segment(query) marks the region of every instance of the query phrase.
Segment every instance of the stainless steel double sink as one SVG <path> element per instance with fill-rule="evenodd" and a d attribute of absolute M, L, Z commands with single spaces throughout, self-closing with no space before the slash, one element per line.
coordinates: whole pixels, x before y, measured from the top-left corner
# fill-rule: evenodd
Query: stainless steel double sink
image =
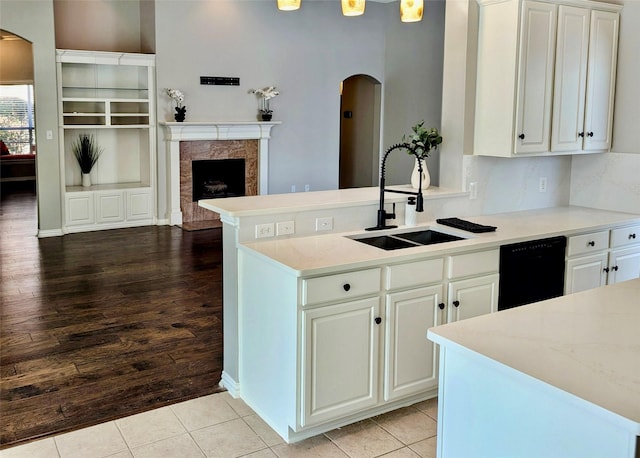
<path fill-rule="evenodd" d="M 450 242 L 454 241 L 463 240 L 470 237 L 459 236 L 430 229 L 424 229 L 405 232 L 372 236 L 365 236 L 361 235 L 348 237 L 354 240 L 363 243 L 386 250 L 393 250 L 421 246 Z"/>

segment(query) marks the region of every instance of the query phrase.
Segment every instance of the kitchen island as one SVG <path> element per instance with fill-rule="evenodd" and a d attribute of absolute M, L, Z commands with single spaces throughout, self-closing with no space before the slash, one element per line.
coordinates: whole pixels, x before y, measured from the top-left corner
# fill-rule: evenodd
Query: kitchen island
<path fill-rule="evenodd" d="M 429 329 L 427 337 L 440 345 L 439 405 L 438 420 L 438 457 L 603 457 L 638 457 L 640 452 L 640 350 L 640 279 L 591 290 Z"/>

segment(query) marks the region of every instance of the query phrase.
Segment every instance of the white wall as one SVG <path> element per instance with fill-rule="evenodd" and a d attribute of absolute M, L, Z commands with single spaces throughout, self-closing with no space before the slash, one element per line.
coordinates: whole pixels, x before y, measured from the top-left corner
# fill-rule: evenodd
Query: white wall
<path fill-rule="evenodd" d="M 57 92 L 55 58 L 53 8 L 52 0 L 33 0 L 29 1 L 13 0 L 1 0 L 0 5 L 0 28 L 14 33 L 31 42 L 33 46 L 35 93 L 35 113 L 37 156 L 36 162 L 39 223 L 39 234 L 44 235 L 61 235 L 61 191 L 58 149 Z M 54 137 L 50 140 L 46 140 L 46 131 L 51 131 Z"/>
<path fill-rule="evenodd" d="M 614 118 L 613 153 L 573 158 L 571 177 L 571 204 L 636 213 L 640 213 L 640 85 L 638 84 L 640 47 L 640 36 L 638 30 L 640 26 L 640 1 L 625 1 L 621 15 L 616 94 Z"/>

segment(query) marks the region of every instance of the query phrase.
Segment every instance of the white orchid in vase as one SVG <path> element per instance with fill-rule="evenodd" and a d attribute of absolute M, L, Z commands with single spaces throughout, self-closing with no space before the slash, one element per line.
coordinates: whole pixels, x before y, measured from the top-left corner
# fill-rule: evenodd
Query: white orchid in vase
<path fill-rule="evenodd" d="M 186 114 L 186 106 L 184 106 L 184 94 L 179 89 L 165 88 L 164 91 L 176 104 L 175 109 L 176 113 L 175 113 L 174 117 L 177 122 L 181 122 L 184 121 Z"/>
<path fill-rule="evenodd" d="M 266 115 L 270 115 L 274 112 L 270 108 L 269 100 L 279 95 L 280 93 L 275 86 L 270 86 L 260 89 L 250 89 L 249 93 L 257 95 L 260 99 L 260 106 L 259 110 L 261 114 Z"/>

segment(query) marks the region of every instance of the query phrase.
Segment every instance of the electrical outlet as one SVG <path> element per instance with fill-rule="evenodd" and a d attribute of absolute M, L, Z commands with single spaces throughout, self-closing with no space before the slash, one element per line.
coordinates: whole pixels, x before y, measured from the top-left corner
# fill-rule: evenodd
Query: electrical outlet
<path fill-rule="evenodd" d="M 291 192 L 294 193 L 296 192 L 296 186 L 297 185 L 293 184 L 291 186 Z"/>
<path fill-rule="evenodd" d="M 539 180 L 539 191 L 540 193 L 544 193 L 547 192 L 547 177 L 540 177 Z"/>
<path fill-rule="evenodd" d="M 471 200 L 476 199 L 477 199 L 478 194 L 477 191 L 477 182 L 473 182 L 469 183 L 469 188 L 470 198 Z"/>
<path fill-rule="evenodd" d="M 276 223 L 276 235 L 279 236 L 283 235 L 294 234 L 295 230 L 295 226 L 294 221 L 286 221 L 284 222 L 280 222 Z"/>
<path fill-rule="evenodd" d="M 328 231 L 333 230 L 333 217 L 322 217 L 320 218 L 316 218 L 316 231 Z"/>
<path fill-rule="evenodd" d="M 257 224 L 255 227 L 255 237 L 256 239 L 261 238 L 273 237 L 274 235 L 274 223 L 265 223 L 263 224 Z"/>
<path fill-rule="evenodd" d="M 311 191 L 310 190 L 310 186 L 309 184 L 305 184 L 305 192 Z"/>

